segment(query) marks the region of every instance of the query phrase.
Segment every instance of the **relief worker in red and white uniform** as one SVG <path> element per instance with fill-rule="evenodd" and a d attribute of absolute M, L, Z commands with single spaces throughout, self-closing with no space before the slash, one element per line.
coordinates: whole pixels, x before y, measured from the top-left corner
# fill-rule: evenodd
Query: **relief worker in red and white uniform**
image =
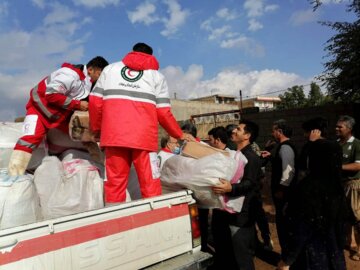
<path fill-rule="evenodd" d="M 158 122 L 173 138 L 192 140 L 192 136 L 183 134 L 172 113 L 167 84 L 163 75 L 158 71 L 159 67 L 158 61 L 152 54 L 152 48 L 144 43 L 138 43 L 133 47 L 133 51 L 126 55 L 122 61 L 111 64 L 105 68 L 90 95 L 89 102 L 90 130 L 95 133 L 100 133 L 100 146 L 105 148 L 106 166 L 105 199 L 106 203 L 116 203 L 125 201 L 130 168 L 133 161 L 138 177 L 142 196 L 145 198 L 160 195 L 161 191 L 160 176 L 157 162 L 158 136 Z"/>
<path fill-rule="evenodd" d="M 69 117 L 74 110 L 88 111 L 88 102 L 82 100 L 88 97 L 91 90 L 92 83 L 96 81 L 100 75 L 102 70 L 109 63 L 103 58 L 99 56 L 92 59 L 85 67 L 82 65 L 73 65 L 68 63 L 64 63 L 61 68 L 55 71 L 38 83 L 30 92 L 30 98 L 26 106 L 27 111 L 23 127 L 23 135 L 17 142 L 9 162 L 8 171 L 9 175 L 20 175 L 24 174 L 31 157 L 33 150 L 37 148 L 44 138 L 47 132 L 51 128 L 55 128 L 67 130 Z"/>

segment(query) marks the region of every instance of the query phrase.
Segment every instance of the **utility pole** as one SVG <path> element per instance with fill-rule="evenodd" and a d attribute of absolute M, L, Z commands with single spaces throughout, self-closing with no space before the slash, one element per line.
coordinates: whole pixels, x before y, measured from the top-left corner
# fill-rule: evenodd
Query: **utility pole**
<path fill-rule="evenodd" d="M 239 92 L 240 100 L 240 110 L 242 113 L 242 109 L 243 108 L 242 104 L 243 106 L 242 101 L 242 91 L 240 88 Z"/>

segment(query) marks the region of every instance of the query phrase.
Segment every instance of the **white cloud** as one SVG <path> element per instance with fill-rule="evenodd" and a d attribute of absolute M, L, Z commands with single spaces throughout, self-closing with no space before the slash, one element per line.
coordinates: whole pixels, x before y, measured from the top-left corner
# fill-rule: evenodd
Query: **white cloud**
<path fill-rule="evenodd" d="M 208 19 L 202 22 L 200 26 L 200 29 L 205 29 L 203 30 L 211 31 L 212 27 L 212 19 L 210 19 L 212 18 Z"/>
<path fill-rule="evenodd" d="M 246 12 L 247 12 L 247 16 L 250 18 L 248 22 L 249 23 L 248 30 L 254 32 L 263 28 L 263 24 L 257 19 L 254 18 L 259 18 L 263 16 L 265 13 L 270 12 L 277 10 L 279 6 L 274 4 L 270 5 L 266 5 L 266 0 L 246 0 L 243 6 Z"/>
<path fill-rule="evenodd" d="M 233 10 L 234 11 L 231 11 L 227 8 L 221 8 L 223 9 L 219 9 L 216 13 L 216 14 L 218 17 L 227 21 L 233 20 L 237 18 L 238 17 L 237 13 Z"/>
<path fill-rule="evenodd" d="M 218 89 L 219 93 L 237 96 L 241 88 L 244 97 L 252 97 L 262 95 L 280 90 L 284 90 L 295 85 L 299 85 L 308 83 L 308 81 L 293 73 L 288 73 L 277 70 L 271 70 L 267 69 L 260 71 L 256 71 L 242 72 L 236 69 L 220 71 L 215 77 L 208 80 L 201 80 L 203 76 L 203 67 L 199 65 L 191 65 L 186 72 L 180 67 L 169 66 L 162 70 L 161 71 L 165 76 L 167 80 L 171 98 L 176 93 L 177 97 L 181 99 L 194 98 L 209 95 L 213 89 Z"/>
<path fill-rule="evenodd" d="M 159 19 L 155 14 L 156 8 L 156 6 L 151 3 L 147 2 L 146 2 L 136 7 L 136 11 L 128 12 L 128 17 L 131 23 L 142 23 L 146 25 L 150 25 L 160 20 Z"/>
<path fill-rule="evenodd" d="M 220 43 L 221 48 L 229 49 L 232 48 L 236 48 L 240 49 L 249 54 L 253 56 L 260 57 L 264 56 L 265 52 L 265 50 L 262 46 L 252 39 L 245 36 L 238 36 L 240 37 L 224 40 Z"/>
<path fill-rule="evenodd" d="M 17 116 L 23 112 L 25 104 L 29 96 L 30 89 L 39 81 L 58 67 L 63 61 L 79 63 L 84 54 L 84 44 L 87 40 L 89 33 L 82 31 L 84 24 L 88 23 L 92 20 L 88 18 L 77 19 L 76 13 L 69 10 L 60 3 L 45 6 L 50 9 L 47 16 L 43 18 L 43 24 L 31 30 L 23 30 L 19 26 L 12 30 L 0 32 L 0 49 L 1 53 L 0 64 L 0 79 L 1 111 L 5 108 L 15 111 Z M 67 13 L 66 16 L 62 16 L 62 20 L 53 19 L 51 16 L 57 16 L 63 12 Z M 3 113 L 0 118 L 4 119 Z M 15 104 L 13 107 L 8 104 Z M 14 112 L 9 114 L 13 116 Z"/>
<path fill-rule="evenodd" d="M 248 21 L 249 25 L 248 30 L 250 31 L 254 31 L 252 32 L 259 30 L 263 28 L 263 24 L 262 24 L 258 21 L 255 19 L 251 19 Z"/>
<path fill-rule="evenodd" d="M 33 4 L 38 7 L 42 9 L 45 7 L 45 0 L 32 0 Z"/>
<path fill-rule="evenodd" d="M 212 29 L 210 30 L 211 34 L 210 32 L 208 39 L 211 40 L 219 39 L 223 36 L 226 36 L 229 32 L 231 28 L 227 25 L 224 25 L 224 26 L 220 28 Z"/>
<path fill-rule="evenodd" d="M 339 4 L 343 2 L 344 2 L 344 1 L 344 0 L 322 0 L 322 3 L 325 4 Z M 346 1 L 346 0 L 345 1 L 345 3 Z"/>
<path fill-rule="evenodd" d="M 278 9 L 278 5 L 267 5 L 265 4 L 266 0 L 246 0 L 243 6 L 244 8 L 247 12 L 247 16 L 251 18 L 256 17 L 260 17 L 264 15 L 264 13 L 274 11 Z"/>
<path fill-rule="evenodd" d="M 135 10 L 126 12 L 131 23 L 142 23 L 146 25 L 150 25 L 158 22 L 163 24 L 164 28 L 160 33 L 162 35 L 167 37 L 172 35 L 176 33 L 183 24 L 185 24 L 186 20 L 190 14 L 189 10 L 183 9 L 178 2 L 178 0 L 164 0 L 161 2 L 167 6 L 167 12 L 168 16 L 161 15 L 157 14 L 156 6 L 148 1 L 137 6 Z"/>
<path fill-rule="evenodd" d="M 313 11 L 312 9 L 308 9 L 306 10 L 301 10 L 296 12 L 291 15 L 290 20 L 291 23 L 296 26 L 302 25 L 310 22 L 314 22 L 318 20 L 319 18 L 319 11 Z"/>
<path fill-rule="evenodd" d="M 203 76 L 203 67 L 200 65 L 193 65 L 195 64 L 189 66 L 188 70 L 184 72 L 182 68 L 177 66 L 169 66 L 160 71 L 164 74 L 165 78 L 166 77 L 169 89 L 170 95 L 172 98 L 175 92 L 180 99 L 186 99 L 192 97 L 194 89 L 199 88 L 200 83 Z"/>
<path fill-rule="evenodd" d="M 53 10 L 47 14 L 43 21 L 44 21 L 45 26 L 58 23 L 62 23 L 70 21 L 78 15 L 75 11 L 71 10 L 69 7 L 62 5 L 58 3 L 53 3 L 52 6 L 53 6 Z"/>
<path fill-rule="evenodd" d="M 110 5 L 115 5 L 115 6 L 119 4 L 120 2 L 120 0 L 73 0 L 74 4 L 79 5 L 81 5 L 90 8 L 94 8 L 99 7 L 103 8 Z"/>
<path fill-rule="evenodd" d="M 263 0 L 246 0 L 244 4 L 244 9 L 248 11 L 247 12 L 248 17 L 258 17 L 263 15 L 264 9 L 263 5 Z"/>
<path fill-rule="evenodd" d="M 276 10 L 280 7 L 279 6 L 274 4 L 272 5 L 266 5 L 264 9 L 265 12 L 271 12 Z"/>
<path fill-rule="evenodd" d="M 180 26 L 181 27 L 186 21 L 186 20 L 190 13 L 189 11 L 185 9 L 181 9 L 181 7 L 177 1 L 175 0 L 164 0 L 164 3 L 169 6 L 168 7 L 169 18 L 164 19 L 164 21 L 165 29 L 160 33 L 164 36 L 168 36 L 173 34 L 177 32 Z"/>

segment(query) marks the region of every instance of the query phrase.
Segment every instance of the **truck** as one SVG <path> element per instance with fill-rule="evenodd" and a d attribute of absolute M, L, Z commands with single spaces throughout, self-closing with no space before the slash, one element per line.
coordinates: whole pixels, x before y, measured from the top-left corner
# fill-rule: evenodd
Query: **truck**
<path fill-rule="evenodd" d="M 212 256 L 200 250 L 201 237 L 199 228 L 197 206 L 191 190 L 182 190 L 150 198 L 140 199 L 85 212 L 6 229 L 0 230 L 0 270 L 65 270 L 130 269 L 206 269 L 212 262 Z"/>

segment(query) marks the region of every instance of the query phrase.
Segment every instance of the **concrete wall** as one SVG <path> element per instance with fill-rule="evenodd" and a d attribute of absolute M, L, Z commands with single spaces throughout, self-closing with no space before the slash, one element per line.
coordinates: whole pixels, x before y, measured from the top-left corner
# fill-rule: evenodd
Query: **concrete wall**
<path fill-rule="evenodd" d="M 211 112 L 215 112 L 231 110 L 237 110 L 239 109 L 238 105 L 234 104 L 219 104 L 207 102 L 199 101 L 189 101 L 172 99 L 171 102 L 172 107 L 172 111 L 177 121 L 184 121 L 190 119 L 191 115 L 207 113 Z"/>
<path fill-rule="evenodd" d="M 283 110 L 281 111 L 270 111 L 255 113 L 242 114 L 240 118 L 251 120 L 257 123 L 260 128 L 260 132 L 257 142 L 262 148 L 270 137 L 271 139 L 271 131 L 272 123 L 279 119 L 284 119 L 288 121 L 293 129 L 293 133 L 292 140 L 298 149 L 299 151 L 305 142 L 301 126 L 303 122 L 311 118 L 319 116 L 323 117 L 328 120 L 329 125 L 328 132 L 328 138 L 335 139 L 335 127 L 337 119 L 340 115 L 346 114 L 354 117 L 357 123 L 354 133 L 357 138 L 360 138 L 360 103 L 353 103 L 351 104 L 345 104 L 329 105 L 307 108 Z M 232 110 L 238 110 L 237 106 L 226 105 L 222 104 L 212 104 L 201 102 L 192 101 L 190 102 L 176 100 L 172 100 L 173 112 L 180 124 L 189 119 L 191 114 L 198 114 L 210 112 Z M 198 137 L 205 139 L 209 130 L 215 126 L 225 126 L 233 123 L 237 124 L 239 120 L 230 117 L 225 117 L 225 119 L 216 121 L 216 125 L 209 117 L 209 119 L 196 124 L 198 131 Z M 160 136 L 165 133 L 161 128 L 160 130 Z"/>
<path fill-rule="evenodd" d="M 265 112 L 249 114 L 244 114 L 240 117 L 256 122 L 260 127 L 260 133 L 257 142 L 262 148 L 265 143 L 271 136 L 271 128 L 273 122 L 279 119 L 284 119 L 288 121 L 293 129 L 293 133 L 292 140 L 299 151 L 305 142 L 302 127 L 301 126 L 303 122 L 311 118 L 319 116 L 323 117 L 328 120 L 328 139 L 335 139 L 335 127 L 337 120 L 340 115 L 346 114 L 354 117 L 357 123 L 354 133 L 357 138 L 360 138 L 360 104 L 347 104 L 329 105 L 307 108 Z"/>

